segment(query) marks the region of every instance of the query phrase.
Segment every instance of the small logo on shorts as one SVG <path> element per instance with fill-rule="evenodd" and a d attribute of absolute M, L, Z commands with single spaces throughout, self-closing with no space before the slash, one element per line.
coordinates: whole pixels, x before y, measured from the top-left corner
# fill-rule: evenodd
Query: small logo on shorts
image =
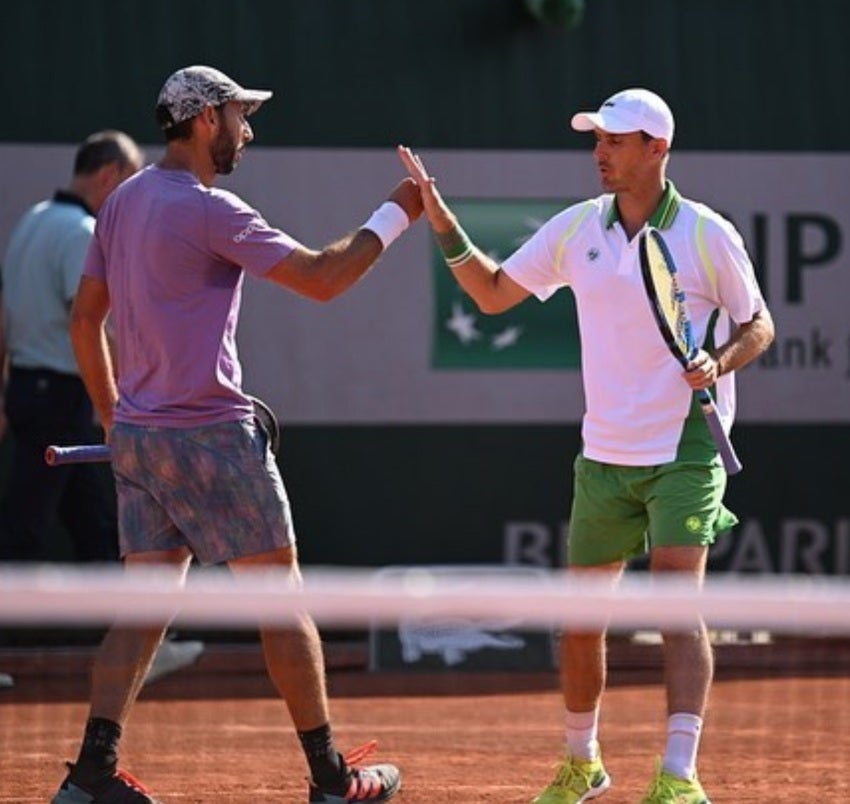
<path fill-rule="evenodd" d="M 702 527 L 702 520 L 697 516 L 689 516 L 685 521 L 685 526 L 688 531 L 692 533 L 696 533 L 700 531 Z"/>

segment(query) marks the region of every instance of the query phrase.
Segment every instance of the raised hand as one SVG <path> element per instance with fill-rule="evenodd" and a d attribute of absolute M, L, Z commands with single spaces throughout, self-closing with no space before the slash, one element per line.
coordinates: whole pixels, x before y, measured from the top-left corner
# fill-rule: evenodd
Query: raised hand
<path fill-rule="evenodd" d="M 417 220 L 423 212 L 423 204 L 420 190 L 415 181 L 406 176 L 394 189 L 387 199 L 399 205 L 407 215 L 411 223 Z"/>
<path fill-rule="evenodd" d="M 436 187 L 435 179 L 429 175 L 420 157 L 407 146 L 399 145 L 397 149 L 400 158 L 411 177 L 416 183 L 420 190 L 425 213 L 431 225 L 435 232 L 446 232 L 456 227 L 456 220 L 452 212 L 445 203 Z"/>

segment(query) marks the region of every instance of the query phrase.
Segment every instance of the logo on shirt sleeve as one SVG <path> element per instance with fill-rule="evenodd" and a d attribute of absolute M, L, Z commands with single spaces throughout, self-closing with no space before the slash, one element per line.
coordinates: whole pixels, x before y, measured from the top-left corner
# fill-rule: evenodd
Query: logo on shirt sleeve
<path fill-rule="evenodd" d="M 260 228 L 260 223 L 256 221 L 252 221 L 242 230 L 233 237 L 233 243 L 239 244 L 249 237 L 252 233 Z"/>

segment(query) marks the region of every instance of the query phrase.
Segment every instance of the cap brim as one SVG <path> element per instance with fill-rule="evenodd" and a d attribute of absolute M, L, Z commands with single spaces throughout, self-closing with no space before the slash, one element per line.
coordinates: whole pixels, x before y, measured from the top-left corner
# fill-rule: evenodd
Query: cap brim
<path fill-rule="evenodd" d="M 582 112 L 574 115 L 571 120 L 571 125 L 574 130 L 583 132 L 598 129 L 613 134 L 622 134 L 631 133 L 642 130 L 632 122 L 624 120 L 614 114 L 607 114 L 599 112 Z"/>
<path fill-rule="evenodd" d="M 602 117 L 597 113 L 587 112 L 575 113 L 571 119 L 571 126 L 574 130 L 583 132 L 590 131 L 602 127 Z"/>
<path fill-rule="evenodd" d="M 264 90 L 242 89 L 233 99 L 248 105 L 247 115 L 250 115 L 257 111 L 262 104 L 273 96 L 273 91 Z"/>

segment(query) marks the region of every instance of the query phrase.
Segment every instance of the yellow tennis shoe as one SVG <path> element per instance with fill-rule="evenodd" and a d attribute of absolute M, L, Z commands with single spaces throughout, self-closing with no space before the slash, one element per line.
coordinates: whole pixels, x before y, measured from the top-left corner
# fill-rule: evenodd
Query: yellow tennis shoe
<path fill-rule="evenodd" d="M 534 799 L 532 804 L 580 804 L 602 795 L 610 786 L 611 780 L 605 770 L 600 757 L 590 760 L 581 760 L 568 756 L 558 770 L 551 784 Z"/>
<path fill-rule="evenodd" d="M 675 776 L 662 768 L 659 760 L 657 765 L 656 776 L 647 794 L 642 800 L 641 804 L 711 804 L 696 776 L 691 779 L 685 779 Z"/>

